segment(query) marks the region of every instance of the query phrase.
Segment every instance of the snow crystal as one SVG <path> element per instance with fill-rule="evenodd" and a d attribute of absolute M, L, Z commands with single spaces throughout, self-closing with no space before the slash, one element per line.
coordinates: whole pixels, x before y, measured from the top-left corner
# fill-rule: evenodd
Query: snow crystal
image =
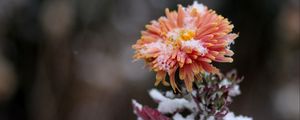
<path fill-rule="evenodd" d="M 235 116 L 233 112 L 229 112 L 224 118 L 224 120 L 252 120 L 252 118 L 244 116 L 238 115 L 240 116 Z"/>
<path fill-rule="evenodd" d="M 198 52 L 202 55 L 206 54 L 207 52 L 207 50 L 199 40 L 197 40 L 191 39 L 193 40 L 183 41 L 182 42 L 182 48 L 186 48 L 184 47 L 189 48 L 190 48 Z"/>

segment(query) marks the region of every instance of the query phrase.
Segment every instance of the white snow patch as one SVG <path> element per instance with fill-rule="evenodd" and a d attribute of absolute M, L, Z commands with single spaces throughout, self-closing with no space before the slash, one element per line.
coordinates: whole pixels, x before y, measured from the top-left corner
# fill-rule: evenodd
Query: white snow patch
<path fill-rule="evenodd" d="M 144 45 L 143 49 L 140 50 L 140 53 L 143 54 L 150 54 L 156 50 L 158 49 L 161 53 L 165 53 L 169 52 L 174 48 L 171 46 L 166 44 L 161 41 L 157 41 L 155 42 L 149 43 Z"/>
<path fill-rule="evenodd" d="M 192 93 L 193 96 L 196 96 L 197 95 L 197 91 L 195 90 L 193 90 Z"/>
<path fill-rule="evenodd" d="M 229 89 L 229 96 L 236 96 L 241 94 L 240 88 L 239 85 L 234 85 L 233 87 Z M 224 86 L 227 87 L 232 84 L 229 80 L 225 78 L 226 79 L 224 79 L 220 82 L 219 87 L 220 87 Z"/>
<path fill-rule="evenodd" d="M 230 89 L 228 94 L 230 95 L 228 96 L 236 96 L 241 94 L 241 92 L 239 88 L 239 85 L 234 85 L 233 88 Z"/>
<path fill-rule="evenodd" d="M 172 53 L 173 47 L 172 45 L 168 45 L 164 43 L 161 41 L 155 41 L 157 42 L 148 43 L 150 44 L 145 44 L 143 48 L 140 51 L 141 54 L 146 54 L 144 55 L 151 54 L 152 54 L 156 52 L 159 52 L 159 56 L 156 59 L 159 69 L 166 71 L 169 71 L 170 67 L 170 66 L 167 61 L 170 57 Z"/>
<path fill-rule="evenodd" d="M 254 120 L 252 118 L 244 116 L 238 115 L 240 116 L 235 116 L 233 112 L 229 112 L 224 118 L 224 120 Z"/>
<path fill-rule="evenodd" d="M 169 98 L 174 98 L 175 96 L 176 95 L 172 92 L 174 91 L 167 91 L 165 96 Z"/>
<path fill-rule="evenodd" d="M 187 29 L 197 29 L 195 28 L 196 26 L 194 24 L 194 17 L 190 16 L 191 15 L 186 15 L 184 19 L 184 28 Z"/>
<path fill-rule="evenodd" d="M 182 48 L 190 48 L 196 51 L 202 55 L 206 54 L 207 52 L 207 48 L 204 47 L 201 41 L 192 39 L 193 40 L 184 41 L 180 42 L 182 43 Z"/>
<path fill-rule="evenodd" d="M 132 104 L 140 110 L 142 109 L 142 105 L 135 100 L 133 98 L 132 103 Z"/>
<path fill-rule="evenodd" d="M 194 120 L 195 116 L 194 114 L 191 114 L 187 116 L 186 117 L 185 119 L 181 114 L 177 113 L 173 116 L 173 120 Z"/>
<path fill-rule="evenodd" d="M 161 94 L 158 90 L 155 89 L 151 89 L 149 92 L 150 97 L 155 100 L 160 101 L 165 101 L 169 99 L 167 98 Z"/>
<path fill-rule="evenodd" d="M 155 100 L 159 101 L 159 104 L 157 109 L 162 113 L 174 113 L 176 110 L 181 109 L 187 108 L 188 109 L 192 111 L 193 111 L 193 109 L 196 105 L 195 103 L 191 102 L 190 102 L 187 100 L 183 98 L 180 98 L 170 99 L 162 95 L 158 90 L 154 89 L 153 89 L 149 91 L 150 96 Z"/>
<path fill-rule="evenodd" d="M 208 120 L 215 120 L 215 117 L 213 116 L 211 116 L 206 119 Z"/>
<path fill-rule="evenodd" d="M 194 107 L 190 104 L 190 102 L 185 99 L 176 99 L 172 100 L 168 100 L 160 102 L 158 106 L 158 110 L 163 113 L 174 113 L 176 110 L 186 108 L 190 108 Z"/>

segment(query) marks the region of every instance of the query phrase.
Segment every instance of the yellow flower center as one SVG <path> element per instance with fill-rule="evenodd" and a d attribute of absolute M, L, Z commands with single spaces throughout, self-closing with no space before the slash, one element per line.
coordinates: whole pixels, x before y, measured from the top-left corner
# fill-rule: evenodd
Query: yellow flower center
<path fill-rule="evenodd" d="M 180 31 L 180 39 L 186 41 L 193 39 L 195 36 L 195 32 L 192 30 L 184 30 Z"/>
<path fill-rule="evenodd" d="M 181 41 L 187 41 L 192 40 L 195 36 L 196 35 L 195 30 L 187 29 L 175 29 L 175 30 L 168 32 L 170 33 L 165 34 L 165 35 L 167 38 L 166 44 L 171 45 L 174 47 L 179 47 L 181 45 Z"/>

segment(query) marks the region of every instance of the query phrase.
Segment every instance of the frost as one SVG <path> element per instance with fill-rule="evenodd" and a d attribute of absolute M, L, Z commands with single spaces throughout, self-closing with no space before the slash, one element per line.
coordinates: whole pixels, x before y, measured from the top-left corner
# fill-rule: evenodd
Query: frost
<path fill-rule="evenodd" d="M 206 9 L 206 7 L 202 4 L 201 4 L 196 1 L 195 0 L 192 6 L 192 7 L 197 9 L 200 14 L 204 13 Z"/>
<path fill-rule="evenodd" d="M 158 66 L 160 70 L 169 71 L 170 67 L 171 67 L 168 62 L 169 59 L 171 55 L 173 48 L 171 45 L 168 45 L 160 41 L 156 41 L 156 42 L 149 43 L 145 45 L 144 46 L 140 51 L 140 53 L 146 55 L 146 56 L 149 55 L 157 53 L 159 53 L 159 55 L 156 59 Z"/>
<path fill-rule="evenodd" d="M 239 88 L 239 85 L 233 85 L 232 88 L 229 89 L 229 96 L 236 96 L 241 94 L 241 92 Z M 231 83 L 228 79 L 224 78 L 226 79 L 223 79 L 219 85 L 219 87 L 225 86 L 226 87 L 230 87 L 228 86 L 232 85 L 232 81 Z"/>
<path fill-rule="evenodd" d="M 142 109 L 142 105 L 135 100 L 133 98 L 132 103 L 134 109 L 133 110 L 133 111 L 136 115 L 140 109 L 141 111 Z M 140 117 L 138 117 L 138 120 L 140 120 Z"/>
<path fill-rule="evenodd" d="M 167 37 L 173 39 L 171 40 L 175 40 L 179 38 L 180 36 L 179 32 L 181 31 L 179 29 L 175 29 L 171 31 L 170 30 L 167 34 Z"/>
<path fill-rule="evenodd" d="M 170 54 L 166 54 L 168 55 L 159 55 L 156 59 L 158 66 L 161 70 L 168 71 L 169 71 L 171 67 L 168 63 L 169 57 L 170 59 Z"/>
<path fill-rule="evenodd" d="M 252 118 L 244 116 L 238 115 L 240 116 L 235 116 L 233 112 L 229 112 L 226 116 L 224 116 L 223 120 L 254 120 Z M 211 116 L 206 119 L 203 118 L 203 117 L 199 119 L 204 120 L 216 120 L 218 119 L 213 116 Z"/>
<path fill-rule="evenodd" d="M 224 120 L 252 120 L 252 118 L 244 116 L 238 115 L 240 116 L 235 116 L 233 112 L 229 112 L 224 118 Z"/>
<path fill-rule="evenodd" d="M 195 29 L 195 25 L 193 24 L 194 22 L 193 23 L 194 18 L 188 15 L 184 18 L 184 28 L 189 29 Z"/>
<path fill-rule="evenodd" d="M 161 41 L 157 41 L 155 42 L 149 43 L 144 45 L 144 46 L 140 51 L 140 53 L 145 54 L 150 54 L 154 52 L 158 52 L 156 51 L 159 50 L 159 52 L 163 54 L 170 53 L 172 51 L 173 47 L 166 44 Z"/>
<path fill-rule="evenodd" d="M 182 48 L 188 48 L 192 49 L 196 51 L 202 55 L 206 54 L 207 52 L 207 50 L 199 40 L 195 40 L 193 39 L 188 41 L 184 41 L 180 42 L 182 43 Z"/>

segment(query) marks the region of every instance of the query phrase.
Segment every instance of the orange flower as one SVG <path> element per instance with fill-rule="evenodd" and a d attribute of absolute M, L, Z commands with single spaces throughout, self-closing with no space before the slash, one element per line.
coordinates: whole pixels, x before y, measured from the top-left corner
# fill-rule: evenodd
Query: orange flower
<path fill-rule="evenodd" d="M 192 85 L 195 79 L 201 81 L 201 77 L 199 73 L 209 72 L 210 73 L 219 73 L 218 69 L 212 65 L 212 62 L 231 62 L 234 60 L 230 57 L 233 55 L 233 51 L 231 51 L 229 46 L 238 35 L 232 32 L 233 27 L 228 20 L 221 16 L 216 14 L 216 12 L 212 10 L 208 10 L 206 6 L 194 2 L 192 6 L 184 7 L 178 4 L 178 11 L 170 11 L 166 8 L 165 12 L 166 16 L 160 17 L 157 21 L 153 21 L 148 25 L 146 25 L 146 30 L 141 32 L 142 36 L 133 47 L 136 51 L 134 57 L 136 59 L 143 59 L 152 70 L 156 72 L 156 80 L 155 85 L 157 85 L 161 82 L 165 85 L 169 85 L 166 81 L 166 75 L 169 75 L 171 85 L 174 91 L 179 90 L 175 81 L 175 74 L 176 70 L 179 70 L 179 78 L 184 81 L 186 88 L 190 93 L 192 90 Z"/>

